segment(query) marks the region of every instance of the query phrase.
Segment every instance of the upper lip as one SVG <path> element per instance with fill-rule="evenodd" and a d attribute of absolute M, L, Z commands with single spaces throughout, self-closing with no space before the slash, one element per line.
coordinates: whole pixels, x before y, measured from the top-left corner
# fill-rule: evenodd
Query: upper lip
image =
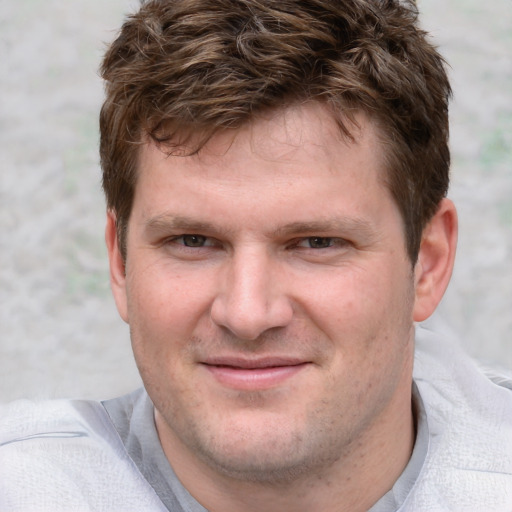
<path fill-rule="evenodd" d="M 261 369 L 274 367 L 295 366 L 302 364 L 308 363 L 309 361 L 302 359 L 289 357 L 273 356 L 254 358 L 250 358 L 235 356 L 216 356 L 205 359 L 202 363 L 209 366 L 220 366 L 244 369 Z"/>

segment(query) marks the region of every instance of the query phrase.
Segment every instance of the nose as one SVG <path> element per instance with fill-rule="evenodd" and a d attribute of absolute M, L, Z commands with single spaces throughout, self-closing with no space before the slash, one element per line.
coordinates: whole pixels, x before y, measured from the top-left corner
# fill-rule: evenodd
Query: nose
<path fill-rule="evenodd" d="M 293 316 L 293 308 L 289 297 L 286 292 L 286 278 L 279 266 L 269 255 L 255 251 L 245 251 L 230 258 L 227 270 L 223 275 L 223 280 L 212 304 L 211 311 L 211 317 L 214 323 L 227 329 L 237 338 L 245 340 L 255 340 L 266 331 L 275 328 L 288 326 Z"/>

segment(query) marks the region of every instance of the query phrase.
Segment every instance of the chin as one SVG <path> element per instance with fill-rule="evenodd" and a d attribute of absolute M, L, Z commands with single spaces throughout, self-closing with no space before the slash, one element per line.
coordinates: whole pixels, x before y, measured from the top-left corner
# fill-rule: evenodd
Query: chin
<path fill-rule="evenodd" d="M 327 445 L 324 439 L 307 431 L 308 429 L 287 428 L 282 425 L 267 425 L 263 426 L 253 423 L 249 427 L 230 423 L 228 429 L 222 433 L 201 441 L 197 439 L 194 447 L 201 460 L 215 471 L 233 479 L 268 485 L 282 485 L 296 481 L 303 476 L 311 477 L 313 473 L 321 473 L 339 459 L 339 453 L 331 444 Z"/>

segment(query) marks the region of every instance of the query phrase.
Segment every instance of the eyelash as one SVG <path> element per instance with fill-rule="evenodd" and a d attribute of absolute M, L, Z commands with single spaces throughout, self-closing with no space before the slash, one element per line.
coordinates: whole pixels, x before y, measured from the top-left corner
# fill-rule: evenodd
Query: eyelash
<path fill-rule="evenodd" d="M 186 234 L 181 236 L 174 240 L 181 240 L 183 245 L 187 247 L 204 247 L 204 242 L 208 239 L 202 235 L 188 234 Z M 186 243 L 186 242 L 188 238 L 191 243 L 189 244 Z"/>
<path fill-rule="evenodd" d="M 297 242 L 296 246 L 305 248 L 306 249 L 315 249 L 313 250 L 327 249 L 336 246 L 344 245 L 345 241 L 339 238 L 333 237 L 311 236 L 313 237 L 306 237 L 301 239 Z M 303 242 L 307 244 L 307 246 L 302 246 Z"/>
<path fill-rule="evenodd" d="M 164 240 L 165 244 L 174 244 L 179 245 L 183 247 L 191 249 L 195 249 L 214 246 L 219 244 L 213 243 L 208 244 L 205 242 L 215 240 L 207 236 L 193 233 L 189 234 L 188 233 L 177 236 Z M 187 239 L 191 243 L 187 245 Z"/>

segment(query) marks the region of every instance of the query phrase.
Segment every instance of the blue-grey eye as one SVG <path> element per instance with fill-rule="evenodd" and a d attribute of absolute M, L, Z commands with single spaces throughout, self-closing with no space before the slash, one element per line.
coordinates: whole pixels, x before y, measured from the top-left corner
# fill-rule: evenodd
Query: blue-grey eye
<path fill-rule="evenodd" d="M 206 237 L 201 235 L 196 235 L 193 234 L 189 235 L 183 235 L 181 238 L 183 242 L 183 246 L 184 245 L 188 247 L 203 247 L 206 243 Z"/>
<path fill-rule="evenodd" d="M 332 238 L 328 237 L 309 237 L 307 240 L 310 247 L 316 249 L 326 248 L 331 246 L 332 244 Z"/>

